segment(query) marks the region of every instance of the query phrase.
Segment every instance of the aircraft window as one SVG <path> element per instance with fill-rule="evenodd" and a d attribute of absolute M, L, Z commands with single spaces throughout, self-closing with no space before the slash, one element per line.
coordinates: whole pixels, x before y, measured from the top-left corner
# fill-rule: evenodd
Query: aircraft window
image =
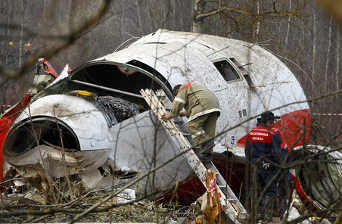
<path fill-rule="evenodd" d="M 240 79 L 240 77 L 237 72 L 230 64 L 227 60 L 222 60 L 224 61 L 220 61 L 214 62 L 215 67 L 216 67 L 226 81 L 231 81 Z"/>
<path fill-rule="evenodd" d="M 234 58 L 229 58 L 238 68 L 243 75 L 243 76 L 247 82 L 250 87 L 253 88 L 254 86 L 254 85 L 247 70 L 243 67 L 252 63 L 244 64 L 246 65 L 242 65 Z"/>

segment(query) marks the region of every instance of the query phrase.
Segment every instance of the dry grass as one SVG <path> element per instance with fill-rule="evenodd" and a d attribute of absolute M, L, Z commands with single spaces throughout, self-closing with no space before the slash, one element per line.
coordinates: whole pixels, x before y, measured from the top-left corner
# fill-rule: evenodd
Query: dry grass
<path fill-rule="evenodd" d="M 113 191 L 106 191 L 102 190 L 87 192 L 82 188 L 78 181 L 72 180 L 72 191 L 67 190 L 65 186 L 60 181 L 55 183 L 53 187 L 54 191 L 54 196 L 52 191 L 48 193 L 50 200 L 44 205 L 44 200 L 41 193 L 35 190 L 30 189 L 27 193 L 21 194 L 9 194 L 3 193 L 0 199 L 0 223 L 10 223 L 41 222 L 51 223 L 60 222 L 68 222 L 76 215 L 102 200 L 109 195 Z M 178 207 L 177 209 L 173 206 L 158 205 L 152 201 L 144 199 L 122 205 L 118 205 L 118 197 L 115 197 L 104 203 L 93 212 L 82 217 L 78 222 L 141 222 L 168 223 L 171 218 L 176 219 L 183 216 L 190 217 L 194 216 L 192 207 Z M 5 213 L 9 215 L 4 216 Z"/>

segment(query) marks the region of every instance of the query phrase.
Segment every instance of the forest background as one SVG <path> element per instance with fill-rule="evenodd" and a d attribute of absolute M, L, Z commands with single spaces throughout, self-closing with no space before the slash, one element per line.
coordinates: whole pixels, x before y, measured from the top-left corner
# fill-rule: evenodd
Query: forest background
<path fill-rule="evenodd" d="M 315 1 L 303 0 L 148 0 L 112 0 L 99 20 L 91 20 L 101 9 L 101 1 L 85 0 L 33 0 L 0 0 L 0 83 L 1 89 L 0 104 L 15 104 L 32 84 L 34 64 L 32 60 L 37 56 L 46 57 L 59 73 L 66 64 L 70 64 L 73 69 L 89 60 L 108 54 L 144 35 L 154 32 L 160 28 L 181 31 L 194 31 L 233 38 L 255 43 L 267 49 L 277 56 L 290 67 L 303 87 L 306 94 L 309 99 L 329 94 L 341 89 L 342 83 L 341 69 L 342 65 L 341 54 L 341 26 L 335 17 L 317 5 Z M 316 131 L 324 130 L 322 139 L 340 138 L 342 130 L 341 115 L 325 115 L 342 113 L 342 104 L 341 95 L 333 95 L 311 103 L 314 124 L 319 127 Z M 76 33 L 88 20 L 97 22 Z"/>

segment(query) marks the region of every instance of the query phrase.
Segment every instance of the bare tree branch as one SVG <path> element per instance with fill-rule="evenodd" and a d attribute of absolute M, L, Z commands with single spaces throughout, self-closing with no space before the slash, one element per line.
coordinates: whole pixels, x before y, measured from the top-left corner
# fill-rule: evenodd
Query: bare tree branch
<path fill-rule="evenodd" d="M 22 76 L 25 72 L 29 71 L 39 58 L 43 57 L 48 59 L 54 56 L 63 50 L 73 45 L 73 43 L 81 37 L 86 31 L 95 26 L 106 13 L 109 9 L 112 2 L 112 0 L 103 0 L 99 10 L 96 15 L 84 22 L 84 24 L 79 28 L 71 32 L 71 34 L 63 38 L 67 41 L 59 46 L 55 48 L 50 49 L 46 51 L 38 53 L 29 57 L 25 64 L 21 67 L 15 70 L 10 69 L 0 65 L 0 74 L 10 78 L 16 79 Z"/>

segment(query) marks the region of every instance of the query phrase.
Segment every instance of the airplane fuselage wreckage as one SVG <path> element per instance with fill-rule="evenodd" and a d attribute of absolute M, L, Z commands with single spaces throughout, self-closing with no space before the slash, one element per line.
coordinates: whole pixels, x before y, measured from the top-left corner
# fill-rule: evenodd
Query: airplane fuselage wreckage
<path fill-rule="evenodd" d="M 294 152 L 305 151 L 305 155 L 314 154 L 327 149 L 309 145 L 311 130 L 310 110 L 303 89 L 293 73 L 274 55 L 257 45 L 237 40 L 215 36 L 192 33 L 159 30 L 156 32 L 145 36 L 121 50 L 86 63 L 68 73 L 66 69 L 50 84 L 32 97 L 26 107 L 17 107 L 18 116 L 3 116 L 11 126 L 7 133 L 2 135 L 4 161 L 12 166 L 24 177 L 44 174 L 46 179 L 57 178 L 67 175 L 78 174 L 87 188 L 110 186 L 114 176 L 125 178 L 133 178 L 162 164 L 179 153 L 179 146 L 173 143 L 141 95 L 140 89 L 162 90 L 166 94 L 159 97 L 171 108 L 173 86 L 191 81 L 201 83 L 216 94 L 219 99 L 222 111 L 217 124 L 217 136 L 213 162 L 239 198 L 244 191 L 246 161 L 244 157 L 245 136 L 250 129 L 256 126 L 256 116 L 267 110 L 278 108 L 272 112 L 282 117 L 274 126 L 280 130 L 282 138 L 288 149 Z M 136 193 L 161 192 L 153 197 L 166 201 L 172 194 L 164 192 L 179 182 L 177 200 L 181 203 L 190 203 L 206 191 L 182 155 L 136 184 Z M 304 173 L 308 169 L 317 169 L 318 163 L 306 164 L 294 168 L 290 171 L 299 195 L 307 204 L 317 208 L 325 208 L 336 199 L 342 183 L 341 162 L 320 164 L 319 173 Z M 176 123 L 185 134 L 186 117 L 174 119 Z M 341 158 L 341 153 L 336 152 L 321 155 L 333 159 Z M 319 178 L 311 177 L 318 174 Z"/>

